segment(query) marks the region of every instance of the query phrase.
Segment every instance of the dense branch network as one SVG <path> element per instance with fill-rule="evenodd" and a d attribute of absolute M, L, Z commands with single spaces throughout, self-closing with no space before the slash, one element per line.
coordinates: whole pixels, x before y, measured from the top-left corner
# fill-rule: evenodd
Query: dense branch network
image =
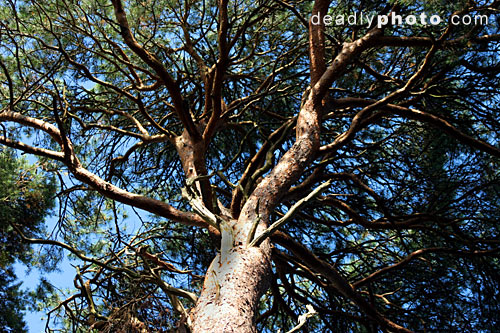
<path fill-rule="evenodd" d="M 77 292 L 56 306 L 53 313 L 64 310 L 73 322 L 93 328 L 133 327 L 188 327 L 204 316 L 199 311 L 228 296 L 214 265 L 237 255 L 260 258 L 270 266 L 255 271 L 262 275 L 257 294 L 264 309 L 254 321 L 264 331 L 279 327 L 293 328 L 307 304 L 320 315 L 308 317 L 311 330 L 381 329 L 400 332 L 437 328 L 418 314 L 421 307 L 431 316 L 437 311 L 433 299 L 450 305 L 460 299 L 459 309 L 443 308 L 439 323 L 449 322 L 449 329 L 479 324 L 465 308 L 471 305 L 470 294 L 485 299 L 485 288 L 471 283 L 473 272 L 483 271 L 482 282 L 488 285 L 498 272 L 498 217 L 500 176 L 498 172 L 499 22 L 485 26 L 457 26 L 446 20 L 441 25 L 421 27 L 324 26 L 305 22 L 310 15 L 348 14 L 357 1 L 334 8 L 330 1 L 301 2 L 199 1 L 125 3 L 119 0 L 73 4 L 56 0 L 46 3 L 5 3 L 2 16 L 10 15 L 12 22 L 1 21 L 1 144 L 39 157 L 46 170 L 60 175 L 60 219 L 63 239 L 30 239 L 19 232 L 24 241 L 62 247 L 83 262 L 74 281 Z M 447 15 L 493 15 L 500 5 L 497 1 L 483 4 L 435 4 L 433 9 Z M 376 1 L 368 8 L 381 16 L 427 9 L 423 3 L 387 5 Z M 147 213 L 136 213 L 142 227 L 130 229 L 123 217 L 137 208 Z M 453 284 L 451 293 L 439 292 L 440 284 Z M 427 287 L 425 279 L 442 279 L 435 286 Z M 446 265 L 458 275 L 453 279 L 446 272 Z M 419 292 L 433 296 L 427 302 Z M 419 271 L 423 280 L 410 274 Z M 195 316 L 187 309 L 196 306 Z"/>

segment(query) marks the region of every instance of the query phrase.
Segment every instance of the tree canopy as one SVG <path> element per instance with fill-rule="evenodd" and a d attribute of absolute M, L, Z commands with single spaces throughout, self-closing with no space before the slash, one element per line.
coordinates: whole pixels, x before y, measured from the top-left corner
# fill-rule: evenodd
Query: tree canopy
<path fill-rule="evenodd" d="M 73 294 L 51 306 L 49 320 L 75 331 L 121 331 L 265 332 L 284 331 L 339 332 L 492 330 L 500 324 L 499 256 L 500 168 L 500 53 L 499 1 L 346 1 L 150 0 L 125 2 L 121 0 L 0 0 L 0 144 L 39 157 L 39 166 L 58 177 L 59 230 L 50 237 L 16 232 L 25 242 L 62 248 L 77 262 Z M 373 22 L 348 20 L 361 15 L 375 17 Z M 397 24 L 392 17 L 415 18 Z M 333 21 L 311 21 L 329 15 Z"/>
<path fill-rule="evenodd" d="M 54 205 L 54 185 L 50 178 L 44 177 L 36 173 L 35 166 L 31 166 L 23 159 L 16 158 L 12 151 L 0 148 L 0 300 L 0 324 L 3 332 L 26 332 L 26 324 L 23 319 L 25 309 L 28 302 L 26 292 L 20 289 L 21 282 L 17 280 L 13 265 L 17 261 L 30 265 L 40 262 L 40 258 L 34 258 L 33 250 L 30 244 L 22 242 L 18 235 L 14 232 L 15 228 L 29 236 L 41 235 L 44 230 L 43 220 Z M 49 270 L 48 265 L 37 265 L 43 270 Z"/>

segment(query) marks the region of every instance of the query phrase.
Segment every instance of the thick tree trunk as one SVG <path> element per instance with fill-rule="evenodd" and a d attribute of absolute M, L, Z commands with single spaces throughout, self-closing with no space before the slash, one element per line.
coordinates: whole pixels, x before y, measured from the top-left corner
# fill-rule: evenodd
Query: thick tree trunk
<path fill-rule="evenodd" d="M 270 265 L 270 247 L 268 242 L 263 243 L 260 247 L 247 247 L 249 232 L 255 218 L 255 212 L 238 220 L 221 221 L 221 252 L 215 257 L 206 273 L 203 289 L 197 303 L 190 316 L 192 332 L 255 332 L 255 324 L 258 302 L 263 293 L 267 290 L 271 270 Z M 204 162 L 205 144 L 201 141 L 195 142 L 186 131 L 182 135 L 177 137 L 175 142 L 187 179 L 207 174 Z M 210 182 L 205 178 L 195 182 L 196 189 L 203 200 L 204 205 L 210 209 L 214 208 L 210 188 Z M 260 230 L 264 225 L 262 220 Z"/>
<path fill-rule="evenodd" d="M 222 232 L 222 242 L 221 251 L 213 261 L 207 272 L 202 292 L 195 308 L 192 313 L 192 331 L 196 333 L 205 332 L 236 332 L 241 333 L 256 332 L 255 324 L 258 302 L 263 293 L 267 290 L 271 271 L 270 258 L 270 247 L 268 241 L 260 247 L 247 247 L 246 240 L 248 229 L 238 227 L 252 225 L 252 220 L 242 225 L 233 220 L 221 226 Z"/>
<path fill-rule="evenodd" d="M 247 247 L 251 240 L 248 236 L 254 223 L 259 222 L 256 235 L 260 234 L 267 226 L 271 213 L 276 205 L 293 183 L 297 180 L 312 158 L 319 145 L 319 113 L 311 94 L 298 116 L 296 132 L 296 141 L 289 151 L 283 156 L 267 177 L 262 180 L 246 202 L 237 221 L 233 220 L 221 223 L 221 252 L 213 261 L 207 272 L 203 289 L 197 304 L 192 313 L 192 328 L 195 333 L 204 332 L 236 332 L 241 333 L 256 332 L 255 324 L 258 301 L 267 288 L 271 272 L 269 240 L 265 240 L 259 247 Z"/>

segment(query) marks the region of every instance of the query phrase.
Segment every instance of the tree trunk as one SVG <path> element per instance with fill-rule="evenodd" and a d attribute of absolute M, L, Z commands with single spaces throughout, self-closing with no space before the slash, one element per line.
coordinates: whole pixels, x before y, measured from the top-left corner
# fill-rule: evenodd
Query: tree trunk
<path fill-rule="evenodd" d="M 270 257 L 271 250 L 268 242 L 264 242 L 260 247 L 247 247 L 246 242 L 249 229 L 245 228 L 253 222 L 244 223 L 233 221 L 221 225 L 222 242 L 221 251 L 212 262 L 206 274 L 203 289 L 197 304 L 192 313 L 192 331 L 196 333 L 203 332 L 236 332 L 241 333 L 256 332 L 256 322 L 257 306 L 260 298 L 269 286 L 269 280 L 271 272 Z"/>
<path fill-rule="evenodd" d="M 296 142 L 284 155 L 272 170 L 258 185 L 245 203 L 238 220 L 222 221 L 220 225 L 221 229 L 221 249 L 209 268 L 205 277 L 204 286 L 197 304 L 192 313 L 192 327 L 194 333 L 205 332 L 236 332 L 241 333 L 256 332 L 255 324 L 258 302 L 260 298 L 267 288 L 271 273 L 271 250 L 269 240 L 265 240 L 259 247 L 247 247 L 251 240 L 249 236 L 253 223 L 259 223 L 255 235 L 260 235 L 267 226 L 271 214 L 279 200 L 299 177 L 314 155 L 319 145 L 319 121 L 320 113 L 317 106 L 319 102 L 310 94 L 299 115 L 296 128 Z"/>

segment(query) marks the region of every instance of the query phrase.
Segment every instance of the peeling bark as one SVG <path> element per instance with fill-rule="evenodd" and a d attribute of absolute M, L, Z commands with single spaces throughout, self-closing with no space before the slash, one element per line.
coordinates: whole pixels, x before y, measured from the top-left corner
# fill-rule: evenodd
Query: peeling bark
<path fill-rule="evenodd" d="M 269 279 L 271 271 L 270 258 L 271 252 L 269 242 L 260 247 L 247 247 L 244 240 L 249 230 L 239 230 L 237 222 L 233 220 L 222 227 L 222 241 L 221 252 L 214 259 L 207 272 L 202 292 L 197 304 L 192 313 L 192 332 L 236 332 L 241 333 L 256 332 L 255 325 L 258 301 L 269 286 Z M 251 224 L 245 222 L 245 226 Z"/>
<path fill-rule="evenodd" d="M 302 172 L 313 157 L 319 146 L 319 136 L 320 110 L 310 94 L 299 114 L 296 131 L 296 141 L 289 151 L 284 155 L 268 176 L 262 180 L 244 205 L 238 220 L 232 220 L 221 224 L 221 231 L 222 237 L 220 254 L 216 256 L 207 272 L 202 292 L 197 304 L 192 313 L 192 327 L 194 332 L 256 332 L 255 323 L 258 301 L 262 295 L 268 288 L 271 275 L 271 268 L 270 259 L 271 251 L 269 240 L 265 240 L 259 247 L 248 247 L 249 240 L 248 235 L 251 231 L 253 224 L 258 220 L 256 235 L 262 233 L 268 225 L 270 215 L 278 202 L 287 192 L 290 187 L 300 176 Z"/>

